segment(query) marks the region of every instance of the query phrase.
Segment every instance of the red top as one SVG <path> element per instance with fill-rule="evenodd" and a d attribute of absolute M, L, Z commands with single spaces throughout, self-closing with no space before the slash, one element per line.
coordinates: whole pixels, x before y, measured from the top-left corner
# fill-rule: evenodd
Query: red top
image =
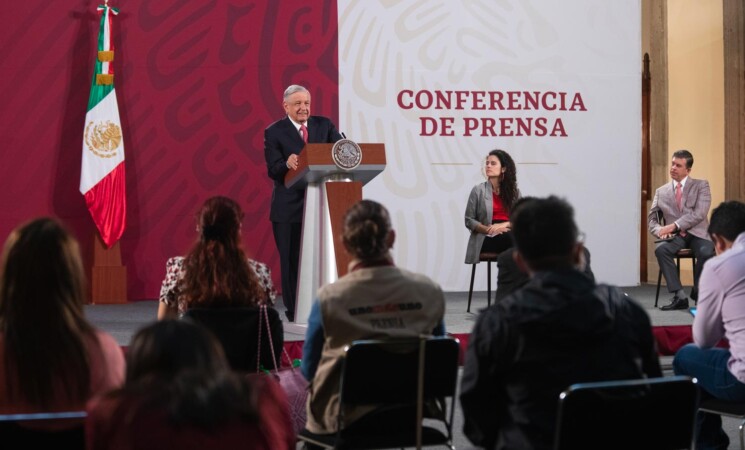
<path fill-rule="evenodd" d="M 493 209 L 492 222 L 497 221 L 509 221 L 509 214 L 504 207 L 503 203 L 499 195 L 493 192 Z"/>
<path fill-rule="evenodd" d="M 247 424 L 236 421 L 223 424 L 215 431 L 211 432 L 195 427 L 179 427 L 169 424 L 166 411 L 156 409 L 137 415 L 132 415 L 140 399 L 129 396 L 99 396 L 90 401 L 88 407 L 88 416 L 85 424 L 86 430 L 87 448 L 93 450 L 156 450 L 171 449 L 190 450 L 195 449 L 291 450 L 295 448 L 296 437 L 291 424 L 288 400 L 281 386 L 270 377 L 262 374 L 249 376 L 258 392 L 257 407 L 261 415 L 260 423 Z"/>
<path fill-rule="evenodd" d="M 125 377 L 125 361 L 122 349 L 111 335 L 98 329 L 86 342 L 88 350 L 90 381 L 90 392 L 92 396 L 100 394 L 121 386 Z M 44 410 L 23 400 L 11 404 L 7 390 L 7 379 L 14 370 L 12 364 L 6 361 L 5 341 L 0 338 L 0 414 L 66 411 L 77 411 L 85 409 L 85 402 L 72 401 L 67 394 L 66 379 L 59 377 L 55 386 L 49 407 Z M 79 422 L 79 420 L 71 420 L 67 421 L 51 422 L 36 425 L 41 428 L 55 429 L 68 427 L 72 424 Z"/>

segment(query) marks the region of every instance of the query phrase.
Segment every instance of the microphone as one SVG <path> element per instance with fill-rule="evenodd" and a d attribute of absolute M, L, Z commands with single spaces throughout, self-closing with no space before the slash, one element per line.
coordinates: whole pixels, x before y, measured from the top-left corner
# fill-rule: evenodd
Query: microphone
<path fill-rule="evenodd" d="M 342 135 L 343 139 L 347 139 L 347 138 L 344 132 L 341 132 L 341 137 Z"/>

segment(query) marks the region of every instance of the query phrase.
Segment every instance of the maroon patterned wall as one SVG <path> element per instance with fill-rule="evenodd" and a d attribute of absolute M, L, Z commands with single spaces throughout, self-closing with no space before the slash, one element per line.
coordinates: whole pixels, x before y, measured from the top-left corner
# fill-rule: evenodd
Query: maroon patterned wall
<path fill-rule="evenodd" d="M 263 128 L 283 115 L 281 93 L 288 84 L 305 84 L 312 92 L 314 113 L 328 116 L 338 123 L 337 19 L 336 0 L 306 2 L 292 0 L 230 1 L 122 0 L 109 3 L 121 11 L 114 20 L 115 82 L 124 132 L 127 176 L 128 224 L 121 242 L 122 258 L 128 269 L 129 300 L 157 298 L 167 257 L 186 252 L 195 237 L 194 214 L 203 200 L 212 195 L 227 195 L 239 201 L 246 213 L 242 231 L 247 252 L 272 266 L 275 283 L 279 286 L 279 265 L 268 216 L 271 187 L 263 159 Z M 70 227 L 81 242 L 86 262 L 90 265 L 94 228 L 78 189 L 83 128 L 98 30 L 97 1 L 3 1 L 0 41 L 0 236 L 3 240 L 18 223 L 40 215 L 58 216 Z"/>

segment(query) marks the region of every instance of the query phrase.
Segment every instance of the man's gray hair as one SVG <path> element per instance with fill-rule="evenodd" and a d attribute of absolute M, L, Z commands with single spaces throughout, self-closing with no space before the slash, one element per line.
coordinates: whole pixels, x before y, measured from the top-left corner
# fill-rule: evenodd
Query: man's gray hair
<path fill-rule="evenodd" d="M 309 92 L 306 88 L 300 85 L 289 85 L 284 92 L 283 99 L 287 101 L 288 97 L 295 93 L 300 92 Z"/>

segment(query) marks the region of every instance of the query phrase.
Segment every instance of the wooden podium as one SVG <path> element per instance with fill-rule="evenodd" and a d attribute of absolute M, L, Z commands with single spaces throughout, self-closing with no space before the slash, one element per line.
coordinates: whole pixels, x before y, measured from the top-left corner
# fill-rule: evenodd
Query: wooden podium
<path fill-rule="evenodd" d="M 343 221 L 344 215 L 350 206 L 362 199 L 362 186 L 367 183 L 384 170 L 386 163 L 385 148 L 384 144 L 357 144 L 345 139 L 346 143 L 359 147 L 362 156 L 356 168 L 348 169 L 336 164 L 333 152 L 337 144 L 307 144 L 299 155 L 297 169 L 289 171 L 285 177 L 285 186 L 289 188 L 299 188 L 306 187 L 303 222 L 295 312 L 295 323 L 304 327 L 307 323 L 311 305 L 320 287 L 333 282 L 346 273 L 350 259 L 342 244 Z"/>

